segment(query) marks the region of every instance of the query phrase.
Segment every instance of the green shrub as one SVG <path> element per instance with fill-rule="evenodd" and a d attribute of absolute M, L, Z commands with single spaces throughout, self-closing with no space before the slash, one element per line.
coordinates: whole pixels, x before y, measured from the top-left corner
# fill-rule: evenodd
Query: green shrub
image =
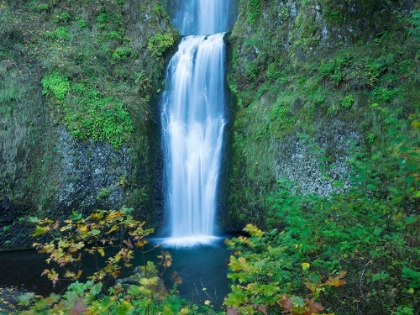
<path fill-rule="evenodd" d="M 96 19 L 97 23 L 99 29 L 104 29 L 109 20 L 109 16 L 105 13 L 102 13 L 98 15 Z"/>
<path fill-rule="evenodd" d="M 107 314 L 121 315 L 132 314 L 164 314 L 168 315 L 191 314 L 216 314 L 209 302 L 204 300 L 203 305 L 194 305 L 176 295 L 175 290 L 169 291 L 164 287 L 161 276 L 172 263 L 172 258 L 169 252 L 164 251 L 157 257 L 161 259 L 157 266 L 150 261 L 136 268 L 129 286 L 119 283 L 105 291 L 104 286 L 109 277 L 115 278 L 119 277 L 122 266 L 131 267 L 131 261 L 135 251 L 143 250 L 143 246 L 148 243 L 144 238 L 154 231 L 143 227 L 145 223 L 135 220 L 131 214 L 133 209 L 124 208 L 118 211 L 114 210 L 110 211 L 98 210 L 86 217 L 76 212 L 63 222 L 54 220 L 33 218 L 31 220 L 36 226 L 33 236 L 42 236 L 43 242 L 38 242 L 34 244 L 38 251 L 50 255 L 46 262 L 55 264 L 65 269 L 62 273 L 54 268 L 45 270 L 43 274 L 55 283 L 63 277 L 75 281 L 61 294 L 52 293 L 47 297 L 38 296 L 33 293 L 28 293 L 20 297 L 20 306 L 27 308 L 19 314 L 90 314 L 94 315 Z M 81 258 L 86 255 L 102 256 L 105 261 L 105 266 L 88 276 L 89 280 L 83 284 L 77 281 L 82 275 L 82 265 Z M 116 248 L 111 252 L 109 248 Z"/>
<path fill-rule="evenodd" d="M 122 61 L 126 60 L 131 53 L 131 48 L 125 47 L 120 47 L 116 48 L 112 55 L 112 58 L 116 61 Z"/>
<path fill-rule="evenodd" d="M 104 188 L 100 190 L 97 196 L 98 201 L 99 200 L 102 200 L 107 198 L 109 197 L 111 193 L 109 189 L 105 188 Z"/>
<path fill-rule="evenodd" d="M 56 29 L 55 34 L 56 38 L 63 40 L 67 40 L 68 38 L 69 37 L 67 28 L 63 26 L 61 26 Z"/>
<path fill-rule="evenodd" d="M 354 102 L 354 98 L 352 94 L 351 94 L 349 95 L 348 95 L 342 99 L 341 104 L 344 108 L 348 108 L 347 109 L 352 107 Z"/>
<path fill-rule="evenodd" d="M 259 0 L 248 0 L 246 15 L 247 13 L 246 19 L 247 23 L 252 25 L 256 23 L 260 15 L 260 10 L 261 12 Z"/>
<path fill-rule="evenodd" d="M 49 75 L 46 76 L 42 79 L 43 91 L 42 90 L 43 95 L 49 95 L 47 96 L 53 95 L 59 100 L 64 100 L 70 89 L 70 84 L 67 76 L 64 75 L 59 73 L 58 71 L 55 71 Z"/>
<path fill-rule="evenodd" d="M 154 37 L 149 39 L 148 44 L 148 49 L 154 57 L 161 57 L 165 51 L 169 48 L 173 46 L 174 42 L 174 38 L 172 33 L 167 33 L 163 34 L 157 33 Z"/>
<path fill-rule="evenodd" d="M 232 280 L 232 291 L 226 300 L 226 305 L 242 314 L 258 314 L 264 309 L 269 314 L 277 314 L 285 310 L 289 314 L 317 314 L 323 310 L 340 314 L 375 314 L 409 314 L 420 307 L 420 278 L 418 245 L 420 241 L 420 214 L 418 210 L 420 197 L 420 148 L 418 144 L 420 123 L 416 114 L 408 121 L 413 127 L 410 137 L 405 136 L 406 121 L 397 119 L 396 114 L 386 109 L 376 106 L 388 125 L 388 131 L 395 141 L 386 151 L 375 154 L 370 157 L 356 151 L 349 160 L 352 170 L 347 184 L 339 181 L 331 181 L 334 186 L 343 188 L 347 185 L 345 190 L 325 197 L 317 195 L 306 195 L 295 191 L 293 184 L 286 181 L 279 181 L 279 191 L 270 199 L 272 207 L 267 219 L 267 226 L 272 229 L 265 232 L 249 224 L 245 230 L 249 236 L 231 239 L 228 244 L 235 254 L 230 258 L 230 272 L 228 277 Z M 318 309 L 308 310 L 315 301 L 319 302 Z"/>
<path fill-rule="evenodd" d="M 414 10 L 411 12 L 411 16 L 408 20 L 408 21 L 411 25 L 411 27 L 409 29 L 409 34 L 413 36 L 415 39 L 420 41 L 420 10 Z"/>

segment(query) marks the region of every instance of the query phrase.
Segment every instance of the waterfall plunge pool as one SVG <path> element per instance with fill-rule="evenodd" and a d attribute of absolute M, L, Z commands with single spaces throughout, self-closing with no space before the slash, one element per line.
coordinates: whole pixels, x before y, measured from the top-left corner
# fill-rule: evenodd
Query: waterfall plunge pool
<path fill-rule="evenodd" d="M 163 251 L 168 251 L 173 258 L 172 266 L 167 269 L 164 274 L 165 285 L 169 290 L 174 286 L 171 277 L 175 271 L 181 278 L 183 282 L 176 287 L 180 296 L 196 304 L 209 299 L 215 307 L 220 307 L 229 291 L 227 276 L 228 260 L 230 253 L 226 248 L 223 238 L 217 238 L 208 245 L 199 245 L 192 247 L 182 247 L 162 246 L 148 252 L 144 257 L 146 261 L 160 261 L 157 257 Z M 71 282 L 61 281 L 54 289 L 51 281 L 40 274 L 46 269 L 50 269 L 54 266 L 45 262 L 49 255 L 40 254 L 33 250 L 25 250 L 27 251 L 0 252 L 0 287 L 12 287 L 33 292 L 45 296 L 53 292 L 62 293 Z M 96 262 L 93 256 L 84 262 L 84 272 L 96 272 Z M 141 266 L 145 264 L 141 252 L 137 252 L 133 261 L 133 266 Z M 123 271 L 121 277 L 126 277 L 130 275 L 131 268 Z M 161 239 L 150 239 L 151 244 L 150 248 L 161 241 Z M 106 285 L 111 286 L 115 283 L 111 278 Z M 56 269 L 61 271 L 60 267 Z"/>

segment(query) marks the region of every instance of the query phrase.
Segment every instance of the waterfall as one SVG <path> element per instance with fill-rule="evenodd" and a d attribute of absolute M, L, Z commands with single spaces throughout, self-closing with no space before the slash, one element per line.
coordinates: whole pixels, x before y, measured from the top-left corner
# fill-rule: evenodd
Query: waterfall
<path fill-rule="evenodd" d="M 178 29 L 182 35 L 206 35 L 227 32 L 229 22 L 230 4 L 230 0 L 179 0 L 174 2 L 178 9 L 176 11 L 175 17 L 173 20 L 174 24 Z"/>
<path fill-rule="evenodd" d="M 224 68 L 225 50 L 222 31 L 226 30 L 228 12 L 227 7 L 229 2 L 225 0 L 189 0 L 184 2 L 176 17 L 181 33 L 186 34 L 197 33 L 183 38 L 176 53 L 172 58 L 167 69 L 165 89 L 162 100 L 162 124 L 164 155 L 165 208 L 170 220 L 170 237 L 165 243 L 185 246 L 208 242 L 215 237 L 214 233 L 217 187 L 219 174 L 224 126 L 226 122 L 225 115 L 225 73 Z"/>

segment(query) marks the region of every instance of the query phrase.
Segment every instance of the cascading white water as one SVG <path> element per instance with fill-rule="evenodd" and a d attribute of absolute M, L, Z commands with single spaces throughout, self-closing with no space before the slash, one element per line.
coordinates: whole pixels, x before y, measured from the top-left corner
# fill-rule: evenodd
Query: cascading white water
<path fill-rule="evenodd" d="M 206 35 L 226 32 L 228 27 L 230 0 L 178 0 L 176 4 L 178 8 L 174 21 L 175 26 L 179 29 L 181 35 Z"/>
<path fill-rule="evenodd" d="M 226 30 L 219 27 L 226 27 L 227 19 L 226 0 L 192 0 L 184 2 L 184 12 L 177 17 L 184 21 L 181 26 L 181 32 L 185 34 L 193 32 L 207 35 L 186 36 L 179 45 L 177 52 L 171 60 L 167 70 L 166 87 L 163 97 L 162 112 L 165 182 L 165 207 L 170 217 L 170 237 L 165 243 L 181 246 L 188 246 L 200 243 L 208 243 L 214 236 L 214 228 L 217 186 L 219 173 L 225 116 L 225 89 L 224 72 L 225 50 L 223 39 L 224 33 L 217 33 Z M 191 17 L 198 17 L 198 22 L 192 26 Z"/>

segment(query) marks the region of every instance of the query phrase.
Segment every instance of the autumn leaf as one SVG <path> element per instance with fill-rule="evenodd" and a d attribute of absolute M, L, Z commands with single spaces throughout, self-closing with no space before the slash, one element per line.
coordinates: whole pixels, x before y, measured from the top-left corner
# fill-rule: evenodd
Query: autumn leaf
<path fill-rule="evenodd" d="M 51 228 L 47 227 L 36 226 L 35 231 L 32 235 L 33 236 L 37 236 L 42 235 L 48 232 L 50 229 Z"/>
<path fill-rule="evenodd" d="M 174 284 L 182 284 L 182 278 L 179 276 L 177 271 L 174 271 L 171 275 L 170 279 L 172 280 Z"/>
<path fill-rule="evenodd" d="M 100 212 L 96 212 L 94 213 L 89 217 L 92 219 L 98 221 L 102 219 L 104 215 L 104 213 Z"/>
<path fill-rule="evenodd" d="M 341 280 L 346 274 L 347 273 L 346 271 L 342 271 L 340 274 L 334 277 L 330 276 L 328 279 L 325 284 L 328 286 L 337 287 L 339 287 L 345 284 L 346 284 L 346 282 L 345 280 Z"/>
<path fill-rule="evenodd" d="M 70 271 L 71 270 L 66 270 L 65 274 L 64 275 L 65 278 L 73 278 L 75 277 L 75 273 Z"/>
<path fill-rule="evenodd" d="M 103 248 L 102 247 L 98 247 L 97 250 L 99 254 L 103 257 L 105 256 L 105 253 Z"/>
<path fill-rule="evenodd" d="M 301 264 L 301 266 L 304 271 L 310 268 L 310 264 L 305 262 Z"/>
<path fill-rule="evenodd" d="M 265 306 L 263 305 L 255 305 L 251 307 L 253 308 L 253 309 L 258 311 L 264 314 L 267 314 L 267 310 Z"/>
<path fill-rule="evenodd" d="M 420 121 L 413 121 L 411 124 L 413 128 L 418 129 L 420 129 Z"/>
<path fill-rule="evenodd" d="M 105 221 L 110 222 L 114 221 L 117 218 L 119 218 L 124 214 L 120 211 L 113 211 L 109 213 L 106 218 Z"/>
<path fill-rule="evenodd" d="M 74 304 L 71 309 L 69 315 L 75 315 L 84 314 L 86 313 L 88 309 L 87 307 L 88 307 L 84 301 L 81 297 L 77 297 L 73 302 Z"/>
<path fill-rule="evenodd" d="M 249 224 L 248 223 L 244 229 L 244 231 L 249 233 L 249 234 L 253 236 L 257 236 L 260 237 L 264 235 L 264 232 L 258 229 L 255 225 Z"/>
<path fill-rule="evenodd" d="M 314 298 L 310 298 L 312 299 L 305 299 L 306 305 L 307 303 L 307 308 L 309 312 L 309 314 L 316 314 L 320 311 L 324 310 L 324 307 L 320 304 L 315 302 Z"/>
<path fill-rule="evenodd" d="M 238 309 L 234 308 L 228 308 L 227 311 L 227 315 L 237 315 L 239 314 Z"/>
<path fill-rule="evenodd" d="M 129 248 L 133 248 L 133 245 L 130 239 L 126 240 L 124 240 L 123 243 L 127 245 Z"/>
<path fill-rule="evenodd" d="M 144 240 L 136 242 L 136 247 L 138 248 L 142 247 L 147 244 L 148 244 L 148 241 Z"/>
<path fill-rule="evenodd" d="M 283 294 L 282 299 L 283 300 L 277 301 L 277 305 L 278 304 L 288 312 L 291 312 L 293 308 L 293 302 L 291 298 L 286 295 L 284 295 Z"/>
<path fill-rule="evenodd" d="M 113 227 L 107 232 L 105 233 L 107 234 L 111 234 L 113 232 L 118 230 L 118 226 L 117 225 L 113 225 Z"/>

